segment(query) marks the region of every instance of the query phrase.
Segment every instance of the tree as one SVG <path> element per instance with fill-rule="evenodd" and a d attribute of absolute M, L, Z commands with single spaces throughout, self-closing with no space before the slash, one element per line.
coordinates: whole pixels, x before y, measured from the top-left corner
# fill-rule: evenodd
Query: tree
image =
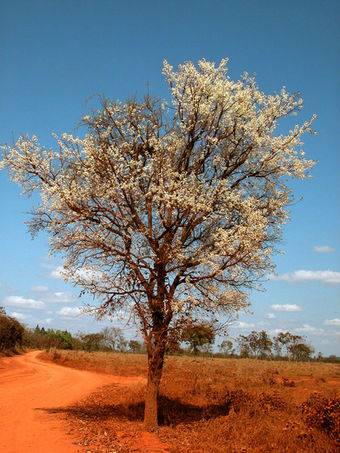
<path fill-rule="evenodd" d="M 98 351 L 102 349 L 103 348 L 104 338 L 102 334 L 100 333 L 79 333 L 78 336 L 82 343 L 82 346 L 84 350 L 89 351 Z"/>
<path fill-rule="evenodd" d="M 130 340 L 128 344 L 129 348 L 130 351 L 134 353 L 142 353 L 143 346 L 139 341 L 135 340 Z"/>
<path fill-rule="evenodd" d="M 313 347 L 307 344 L 303 341 L 298 341 L 289 346 L 289 351 L 292 355 L 292 359 L 296 361 L 307 361 L 311 359 L 311 356 L 314 352 L 315 351 Z"/>
<path fill-rule="evenodd" d="M 287 358 L 298 361 L 303 361 L 310 360 L 311 355 L 314 351 L 314 348 L 306 343 L 304 338 L 299 335 L 295 335 L 287 331 L 288 332 L 280 332 L 274 339 L 274 347 L 279 357 L 284 353 Z"/>
<path fill-rule="evenodd" d="M 44 228 L 49 233 L 51 253 L 63 253 L 65 279 L 81 286 L 84 293 L 92 294 L 98 300 L 98 315 L 113 314 L 125 307 L 139 323 L 148 351 L 148 375 L 144 421 L 147 427 L 152 428 L 157 425 L 157 401 L 167 341 L 195 317 L 232 314 L 247 306 L 248 293 L 272 266 L 271 257 L 282 224 L 289 218 L 285 207 L 293 198 L 287 183 L 289 177 L 303 179 L 315 163 L 305 160 L 300 136 L 311 129 L 312 120 L 286 133 L 275 134 L 278 120 L 302 110 L 302 100 L 298 94 L 289 95 L 283 88 L 279 94 L 267 96 L 257 88 L 254 79 L 244 74 L 239 82 L 227 78 L 227 60 L 222 60 L 219 66 L 201 59 L 198 69 L 190 62 L 180 65 L 177 73 L 165 60 L 163 70 L 171 92 L 171 103 L 146 96 L 143 100 L 132 99 L 122 103 L 102 99 L 100 108 L 83 117 L 81 124 L 89 131 L 83 139 L 65 133 L 57 138 L 58 148 L 48 150 L 40 146 L 36 137 L 20 137 L 14 146 L 4 146 L 1 168 L 8 168 L 11 179 L 21 185 L 24 193 L 41 192 L 41 204 L 32 210 L 30 229 L 33 235 Z"/>
<path fill-rule="evenodd" d="M 200 349 L 205 346 L 212 345 L 215 339 L 215 335 L 214 328 L 210 325 L 203 322 L 197 324 L 189 325 L 183 329 L 182 340 L 190 345 L 191 350 L 196 356 Z"/>
<path fill-rule="evenodd" d="M 105 327 L 100 333 L 102 334 L 103 338 L 103 344 L 107 349 L 112 350 L 125 351 L 127 343 L 122 333 L 121 329 L 114 327 Z"/>
<path fill-rule="evenodd" d="M 235 352 L 233 342 L 230 340 L 223 340 L 221 344 L 218 347 L 220 351 L 220 353 L 224 355 L 225 356 L 233 356 Z"/>
<path fill-rule="evenodd" d="M 297 338 L 298 339 L 302 339 L 302 337 L 296 336 L 295 336 L 291 333 L 287 331 L 288 332 L 279 332 L 278 335 L 273 338 L 274 342 L 274 348 L 276 352 L 278 357 L 280 357 L 283 355 L 288 355 L 289 353 L 289 346 L 295 342 Z"/>
<path fill-rule="evenodd" d="M 251 353 L 256 356 L 260 358 L 264 358 L 268 356 L 271 352 L 271 348 L 273 343 L 267 333 L 263 330 L 259 332 L 253 330 L 248 336 L 240 335 L 238 340 L 240 347 L 242 356 L 246 351 L 248 356 Z"/>
<path fill-rule="evenodd" d="M 7 315 L 5 309 L 2 307 L 0 307 L 0 351 L 5 351 L 14 350 L 17 346 L 21 347 L 23 342 L 24 335 L 25 329 L 21 323 L 14 318 Z"/>

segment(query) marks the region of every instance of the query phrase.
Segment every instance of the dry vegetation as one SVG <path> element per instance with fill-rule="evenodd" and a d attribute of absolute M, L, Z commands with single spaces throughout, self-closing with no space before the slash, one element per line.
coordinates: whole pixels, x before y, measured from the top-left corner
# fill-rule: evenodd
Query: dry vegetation
<path fill-rule="evenodd" d="M 170 453 L 183 453 L 298 452 L 328 453 L 339 451 L 340 443 L 340 401 L 339 397 L 340 371 L 339 365 L 327 363 L 296 363 L 261 361 L 245 359 L 215 359 L 184 357 L 167 357 L 161 386 L 159 428 L 158 436 Z M 124 389 L 113 385 L 102 389 L 72 407 L 58 409 L 68 420 L 71 432 L 79 438 L 79 445 L 86 445 L 89 452 L 109 452 L 124 453 L 143 450 L 136 447 L 141 440 L 145 385 L 140 384 Z M 45 358 L 67 366 L 127 376 L 145 375 L 147 366 L 146 356 L 140 355 L 112 353 L 92 353 L 72 351 L 52 351 L 42 354 Z"/>

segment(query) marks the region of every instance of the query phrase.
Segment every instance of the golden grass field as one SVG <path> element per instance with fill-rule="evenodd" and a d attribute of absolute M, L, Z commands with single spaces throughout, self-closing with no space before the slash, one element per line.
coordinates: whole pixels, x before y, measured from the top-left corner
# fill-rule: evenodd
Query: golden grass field
<path fill-rule="evenodd" d="M 260 452 L 328 453 L 340 451 L 340 365 L 330 363 L 306 363 L 267 361 L 244 359 L 230 359 L 183 357 L 170 356 L 166 360 L 160 392 L 159 438 L 171 453 L 233 453 Z M 143 429 L 143 404 L 145 385 L 142 380 L 139 384 L 126 387 L 108 386 L 76 404 L 61 411 L 68 421 L 71 432 L 79 438 L 79 444 L 89 446 L 91 452 L 103 452 L 129 453 L 133 451 L 134 439 L 137 439 Z M 40 356 L 66 366 L 124 376 L 146 376 L 147 360 L 145 355 L 114 353 L 71 351 L 51 351 Z"/>

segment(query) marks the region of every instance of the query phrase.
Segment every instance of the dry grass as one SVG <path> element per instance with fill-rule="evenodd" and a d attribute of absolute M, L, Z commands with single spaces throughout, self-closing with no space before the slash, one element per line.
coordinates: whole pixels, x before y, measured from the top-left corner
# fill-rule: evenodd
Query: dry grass
<path fill-rule="evenodd" d="M 56 363 L 66 366 L 85 370 L 98 372 L 122 376 L 139 376 L 146 375 L 147 367 L 147 356 L 140 354 L 127 354 L 111 352 L 94 352 L 63 350 L 56 350 L 55 348 L 51 348 L 48 352 L 42 352 L 39 357 L 46 360 L 52 360 Z"/>
<path fill-rule="evenodd" d="M 169 357 L 166 361 L 161 388 L 159 437 L 168 447 L 168 451 L 175 453 L 222 453 L 259 452 L 330 453 L 340 450 L 340 409 L 339 400 L 340 368 L 338 364 L 271 362 L 242 359 L 214 359 L 183 357 Z M 124 389 L 113 386 L 106 387 L 72 407 L 60 409 L 68 418 L 71 431 L 79 436 L 80 443 L 89 446 L 87 451 L 124 453 L 136 451 L 135 446 L 142 430 L 144 386 L 140 385 Z M 127 376 L 146 375 L 146 357 L 142 355 L 60 351 L 49 355 L 49 359 L 68 366 Z"/>

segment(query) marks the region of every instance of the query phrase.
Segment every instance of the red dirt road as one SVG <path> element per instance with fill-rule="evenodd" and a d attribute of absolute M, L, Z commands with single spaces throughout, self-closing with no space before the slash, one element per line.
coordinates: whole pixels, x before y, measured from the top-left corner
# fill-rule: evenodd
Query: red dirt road
<path fill-rule="evenodd" d="M 64 407 L 87 395 L 99 387 L 120 381 L 119 377 L 84 371 L 77 370 L 38 360 L 39 350 L 23 355 L 0 359 L 0 452 L 9 453 L 75 453 L 83 450 L 76 446 L 73 439 L 65 433 L 62 422 L 42 409 Z"/>

